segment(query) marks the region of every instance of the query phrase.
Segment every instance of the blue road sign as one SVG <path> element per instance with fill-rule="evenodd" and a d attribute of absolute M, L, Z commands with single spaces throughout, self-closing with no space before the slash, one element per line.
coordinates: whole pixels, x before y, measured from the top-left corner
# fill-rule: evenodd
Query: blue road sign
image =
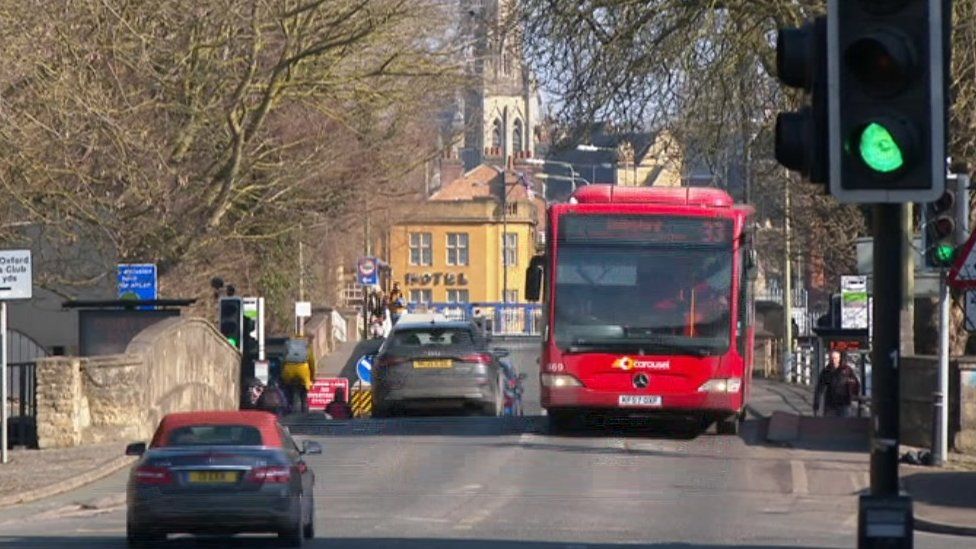
<path fill-rule="evenodd" d="M 360 283 L 365 286 L 373 286 L 378 284 L 378 271 L 379 273 L 378 263 L 376 259 L 372 257 L 361 257 L 357 263 L 357 267 Z"/>
<path fill-rule="evenodd" d="M 157 300 L 157 269 L 155 264 L 119 264 L 117 273 L 118 299 L 147 300 Z"/>
<path fill-rule="evenodd" d="M 359 379 L 363 384 L 371 384 L 371 378 L 372 358 L 368 354 L 359 359 L 356 365 L 356 372 Z"/>

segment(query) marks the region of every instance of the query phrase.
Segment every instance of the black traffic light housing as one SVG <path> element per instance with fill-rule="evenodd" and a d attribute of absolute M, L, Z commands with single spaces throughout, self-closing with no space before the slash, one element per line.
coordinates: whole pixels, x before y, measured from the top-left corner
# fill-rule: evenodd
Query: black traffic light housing
<path fill-rule="evenodd" d="M 243 300 L 239 297 L 222 297 L 219 302 L 219 329 L 222 335 L 227 338 L 230 344 L 239 350 L 243 350 L 244 330 Z"/>
<path fill-rule="evenodd" d="M 248 316 L 243 316 L 243 342 L 242 353 L 247 358 L 257 358 L 258 353 L 257 325 L 256 320 Z"/>
<path fill-rule="evenodd" d="M 828 179 L 829 160 L 827 156 L 828 150 L 827 26 L 827 17 L 819 17 L 799 28 L 783 28 L 778 30 L 776 66 L 778 79 L 787 86 L 803 90 L 809 95 L 809 105 L 804 106 L 798 111 L 781 113 L 777 115 L 775 133 L 775 157 L 779 163 L 790 170 L 798 172 L 807 180 L 814 183 L 826 183 Z"/>
<path fill-rule="evenodd" d="M 829 179 L 831 193 L 843 202 L 876 203 L 929 202 L 939 199 L 945 189 L 946 171 L 945 160 L 946 72 L 948 64 L 945 28 L 948 16 L 944 9 L 944 0 L 847 0 L 828 2 L 829 155 L 830 165 Z"/>

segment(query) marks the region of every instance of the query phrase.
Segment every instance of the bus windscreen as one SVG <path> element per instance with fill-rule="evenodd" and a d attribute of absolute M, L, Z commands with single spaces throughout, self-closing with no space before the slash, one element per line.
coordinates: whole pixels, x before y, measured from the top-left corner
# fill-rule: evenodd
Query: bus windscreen
<path fill-rule="evenodd" d="M 732 263 L 731 221 L 705 218 L 644 216 L 638 217 L 577 215 L 562 217 L 560 225 L 560 241 L 557 245 L 554 302 L 556 344 L 565 350 L 585 347 L 620 348 L 627 346 L 673 354 L 683 352 L 719 354 L 728 350 L 731 329 Z"/>

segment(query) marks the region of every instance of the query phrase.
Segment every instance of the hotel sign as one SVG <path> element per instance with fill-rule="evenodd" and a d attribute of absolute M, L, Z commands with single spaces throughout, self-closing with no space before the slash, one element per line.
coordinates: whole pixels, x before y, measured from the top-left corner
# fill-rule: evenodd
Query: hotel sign
<path fill-rule="evenodd" d="M 404 277 L 405 284 L 409 286 L 422 286 L 431 285 L 436 286 L 440 285 L 455 286 L 464 286 L 468 285 L 468 280 L 465 273 L 447 273 L 435 272 L 433 273 L 406 273 Z"/>

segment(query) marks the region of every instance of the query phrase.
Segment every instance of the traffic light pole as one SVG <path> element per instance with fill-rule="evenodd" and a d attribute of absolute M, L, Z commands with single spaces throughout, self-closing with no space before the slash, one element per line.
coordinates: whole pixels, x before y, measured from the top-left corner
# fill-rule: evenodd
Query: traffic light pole
<path fill-rule="evenodd" d="M 904 204 L 876 204 L 873 208 L 874 248 L 873 267 L 873 302 L 872 395 L 871 405 L 872 423 L 870 465 L 870 494 L 860 497 L 859 510 L 858 549 L 881 547 L 912 547 L 913 533 L 911 500 L 899 493 L 898 461 L 899 439 L 899 397 L 900 315 L 903 278 L 901 264 L 903 249 L 908 238 L 901 221 Z"/>
<path fill-rule="evenodd" d="M 938 385 L 933 395 L 933 425 L 932 450 L 933 464 L 937 466 L 943 466 L 948 454 L 948 408 L 947 404 L 949 363 L 949 333 L 950 311 L 950 298 L 948 282 L 948 273 L 946 269 L 940 269 L 939 301 L 939 343 L 938 356 L 939 360 L 938 373 Z"/>

